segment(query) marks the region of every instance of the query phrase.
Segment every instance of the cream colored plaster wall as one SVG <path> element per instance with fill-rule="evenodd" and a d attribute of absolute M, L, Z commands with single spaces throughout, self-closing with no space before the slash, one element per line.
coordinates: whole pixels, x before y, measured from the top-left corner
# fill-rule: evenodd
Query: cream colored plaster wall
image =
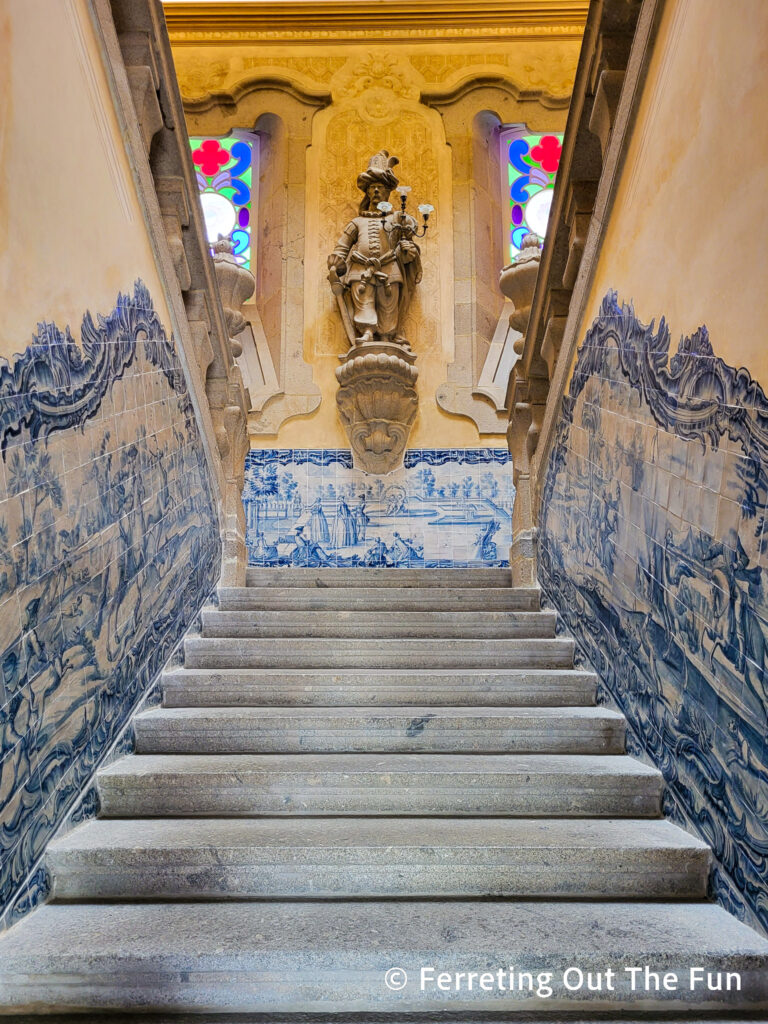
<path fill-rule="evenodd" d="M 484 236 L 473 218 L 484 215 L 501 217 L 501 181 L 497 165 L 478 180 L 466 146 L 472 148 L 475 117 L 486 109 L 501 121 L 522 121 L 563 129 L 580 46 L 579 38 L 542 38 L 537 40 L 344 42 L 223 44 L 215 40 L 174 44 L 174 57 L 191 133 L 226 133 L 234 127 L 253 128 L 253 112 L 264 105 L 256 96 L 273 90 L 278 108 L 272 112 L 287 121 L 303 103 L 301 124 L 295 124 L 291 139 L 307 138 L 289 160 L 295 177 L 297 161 L 305 168 L 305 209 L 300 310 L 286 292 L 282 346 L 290 353 L 301 352 L 323 399 L 311 414 L 283 421 L 276 435 L 251 435 L 252 447 L 349 447 L 336 408 L 337 383 L 334 372 L 348 345 L 327 280 L 327 256 L 347 222 L 356 214 L 361 195 L 354 184 L 371 154 L 384 147 L 401 159 L 397 172 L 403 184 L 411 185 L 410 209 L 427 200 L 437 208 L 427 238 L 421 241 L 424 277 L 409 312 L 405 330 L 419 359 L 419 411 L 408 441 L 411 447 L 507 446 L 504 433 L 480 435 L 474 421 L 439 408 L 435 395 L 464 356 L 460 333 L 465 309 L 470 320 L 465 333 L 485 333 L 490 343 L 502 303 L 496 284 L 503 260 L 501 244 L 497 261 L 488 249 L 476 253 L 476 239 Z M 465 269 L 459 287 L 474 296 L 471 306 L 455 288 L 457 261 Z M 283 351 L 280 383 L 288 391 L 291 361 Z M 292 231 L 286 244 L 295 249 L 298 238 Z M 496 203 L 489 197 L 492 186 L 499 190 Z"/>
<path fill-rule="evenodd" d="M 580 334 L 593 321 L 606 290 L 616 288 L 622 301 L 634 301 L 635 313 L 644 322 L 665 315 L 672 332 L 673 350 L 682 334 L 688 335 L 705 323 L 716 354 L 728 363 L 747 367 L 764 386 L 768 386 L 768 348 L 765 341 L 768 318 L 768 215 L 766 101 L 768 94 L 768 3 L 762 0 L 668 0 L 622 177 L 610 219 Z"/>
<path fill-rule="evenodd" d="M 8 358 L 25 349 L 37 322 L 43 319 L 70 326 L 77 340 L 84 310 L 106 313 L 113 309 L 118 291 L 130 292 L 137 277 L 145 281 L 156 303 L 163 303 L 163 293 L 125 152 L 95 34 L 84 0 L 0 0 L 0 283 L 0 356 Z M 157 310 L 164 324 L 171 323 L 164 304 Z"/>

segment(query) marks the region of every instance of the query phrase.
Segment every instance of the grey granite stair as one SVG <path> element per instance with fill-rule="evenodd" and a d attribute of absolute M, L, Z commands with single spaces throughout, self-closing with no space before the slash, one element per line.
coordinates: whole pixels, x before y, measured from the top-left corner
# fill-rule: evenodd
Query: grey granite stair
<path fill-rule="evenodd" d="M 194 753 L 473 752 L 618 754 L 624 752 L 625 720 L 620 714 L 603 708 L 464 708 L 414 707 L 283 708 L 269 707 L 158 708 L 142 713 L 135 720 L 136 753 Z"/>
<path fill-rule="evenodd" d="M 734 1011 L 746 1014 L 768 1010 L 768 942 L 718 907 L 702 903 L 594 903 L 535 900 L 493 902 L 408 900 L 380 902 L 266 902 L 63 904 L 46 906 L 0 938 L 0 1004 L 5 1012 L 125 1010 L 273 1014 L 282 1021 L 297 1013 L 389 1014 L 395 1024 L 403 1013 L 492 1011 L 503 1015 L 584 1012 L 635 1015 L 666 1010 L 680 1015 Z M 677 991 L 631 991 L 629 969 L 644 965 L 676 976 Z M 566 990 L 564 972 L 575 965 L 584 973 L 614 970 L 613 988 L 590 993 Z M 692 968 L 739 975 L 740 991 L 689 986 Z M 392 967 L 406 973 L 404 987 L 393 991 L 384 981 Z M 441 990 L 435 981 L 441 972 L 464 975 Z M 532 973 L 533 991 L 519 972 Z M 421 968 L 429 969 L 422 987 Z"/>
<path fill-rule="evenodd" d="M 489 588 L 511 588 L 511 572 L 509 568 L 402 569 L 378 568 L 293 568 L 287 567 L 262 569 L 250 567 L 247 571 L 246 583 L 248 588 L 268 587 L 273 588 L 295 587 L 340 588 L 347 589 L 356 588 L 399 589 L 406 588 L 428 589 Z M 537 595 L 541 592 L 537 588 L 528 588 Z"/>
<path fill-rule="evenodd" d="M 219 588 L 219 606 L 202 611 L 202 634 L 184 641 L 185 664 L 162 673 L 163 704 L 135 718 L 136 754 L 112 762 L 96 776 L 102 815 L 56 839 L 45 854 L 55 900 L 0 937 L 0 1014 L 23 1020 L 125 1021 L 266 1024 L 456 1024 L 543 1020 L 635 1020 L 650 1013 L 687 1021 L 768 1011 L 768 943 L 722 910 L 705 902 L 711 853 L 706 846 L 661 817 L 662 775 L 624 752 L 624 717 L 595 705 L 596 675 L 573 667 L 574 641 L 555 635 L 556 616 L 540 609 L 540 591 L 511 589 L 509 570 L 248 570 L 248 588 Z M 628 966 L 680 974 L 679 990 L 630 992 Z M 585 972 L 616 971 L 614 989 L 569 992 L 562 973 L 573 966 Z M 532 992 L 523 984 L 481 986 L 478 978 L 511 971 L 551 976 L 551 995 Z M 740 974 L 740 991 L 688 986 L 691 967 Z M 463 973 L 464 982 L 448 989 L 419 981 L 420 968 Z M 384 984 L 389 968 L 406 970 L 409 982 L 399 990 Z"/>
<path fill-rule="evenodd" d="M 536 588 L 487 587 L 367 586 L 268 586 L 258 587 L 220 587 L 218 591 L 219 608 L 223 610 L 256 611 L 297 610 L 420 611 L 426 608 L 435 611 L 538 611 L 540 606 L 540 591 Z"/>
<path fill-rule="evenodd" d="M 550 898 L 649 899 L 704 898 L 711 854 L 706 846 L 667 821 L 570 819 L 282 819 L 146 819 L 102 820 L 90 822 L 50 845 L 46 861 L 56 881 L 56 896 L 64 899 L 125 898 L 301 898 L 538 896 Z"/>
<path fill-rule="evenodd" d="M 103 814 L 108 817 L 270 815 L 532 816 L 657 817 L 660 812 L 662 778 L 659 772 L 627 756 L 440 754 L 333 754 L 318 755 L 174 754 L 130 756 L 113 763 L 97 776 Z"/>
<path fill-rule="evenodd" d="M 334 644 L 340 639 L 409 638 L 442 639 L 551 638 L 555 636 L 556 616 L 554 612 L 542 611 L 435 611 L 431 610 L 409 611 L 378 610 L 374 611 L 341 610 L 327 611 L 223 611 L 205 608 L 201 614 L 203 636 L 231 638 L 331 638 Z"/>
<path fill-rule="evenodd" d="M 162 681 L 165 707 L 254 706 L 401 706 L 427 703 L 431 706 L 485 706 L 516 707 L 585 706 L 594 704 L 597 678 L 593 672 L 573 669 L 395 669 L 340 669 L 196 668 L 182 667 L 163 672 Z"/>
<path fill-rule="evenodd" d="M 571 668 L 573 663 L 574 645 L 571 638 L 482 640 L 466 639 L 439 640 L 415 639 L 293 639 L 275 639 L 188 637 L 184 643 L 185 665 L 195 668 L 396 668 L 424 669 L 435 668 Z"/>

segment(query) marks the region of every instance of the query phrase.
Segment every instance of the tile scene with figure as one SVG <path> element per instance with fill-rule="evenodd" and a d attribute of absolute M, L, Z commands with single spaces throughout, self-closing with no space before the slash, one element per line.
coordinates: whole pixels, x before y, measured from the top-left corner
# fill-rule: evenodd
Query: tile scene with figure
<path fill-rule="evenodd" d="M 353 469 L 351 451 L 343 449 L 299 450 L 253 450 L 247 455 L 244 497 L 250 565 L 265 566 L 432 568 L 475 565 L 508 566 L 514 488 L 510 455 L 505 449 L 485 448 L 481 449 L 413 449 L 406 452 L 404 469 L 384 476 L 372 476 Z"/>
<path fill-rule="evenodd" d="M 704 326 L 670 352 L 670 330 L 664 319 L 647 327 L 610 291 L 580 350 L 549 463 L 542 501 L 540 544 L 541 580 L 606 687 L 602 694 L 616 703 L 666 779 L 669 798 L 666 810 L 698 833 L 713 848 L 718 863 L 712 879 L 717 897 L 733 913 L 768 923 L 768 642 L 768 397 L 747 370 L 730 366 L 716 356 Z"/>
<path fill-rule="evenodd" d="M 219 527 L 204 452 L 174 339 L 167 335 L 147 288 L 138 281 L 132 294 L 119 295 L 112 312 L 83 318 L 79 339 L 52 323 L 40 323 L 30 345 L 11 360 L 0 359 L 0 834 L 0 913 L 8 924 L 46 894 L 45 869 L 30 874 L 47 843 L 217 581 L 220 562 Z"/>

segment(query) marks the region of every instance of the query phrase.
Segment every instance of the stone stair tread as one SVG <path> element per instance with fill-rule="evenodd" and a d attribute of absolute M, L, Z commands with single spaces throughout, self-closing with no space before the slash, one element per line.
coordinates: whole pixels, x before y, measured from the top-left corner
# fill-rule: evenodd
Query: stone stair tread
<path fill-rule="evenodd" d="M 598 707 L 531 707 L 516 709 L 493 707 L 324 707 L 304 708 L 267 706 L 259 707 L 153 708 L 134 718 L 137 753 L 316 752 L 432 751 L 437 752 L 521 752 L 624 753 L 625 725 L 623 715 Z"/>
<path fill-rule="evenodd" d="M 219 607 L 223 610 L 250 610 L 353 609 L 421 610 L 426 608 L 434 610 L 539 610 L 540 606 L 540 591 L 536 588 L 486 587 L 460 587 L 390 586 L 274 586 L 218 587 Z"/>
<path fill-rule="evenodd" d="M 291 587 L 397 588 L 511 588 L 511 569 L 501 568 L 405 569 L 355 567 L 351 569 L 339 568 L 271 568 L 263 569 L 248 567 L 246 575 L 246 587 Z M 533 592 L 540 593 L 539 587 L 532 587 Z"/>
<path fill-rule="evenodd" d="M 265 704 L 287 706 L 379 706 L 410 705 L 428 698 L 431 706 L 486 705 L 490 701 L 505 707 L 557 705 L 593 706 L 597 680 L 594 673 L 579 669 L 422 669 L 321 669 L 217 668 L 197 669 L 179 667 L 164 671 L 162 678 L 166 706 L 223 705 L 234 707 Z"/>
<path fill-rule="evenodd" d="M 383 609 L 374 611 L 340 610 L 241 611 L 206 608 L 201 614 L 203 636 L 222 638 L 292 638 L 331 637 L 337 639 L 369 640 L 375 638 L 455 639 L 506 638 L 515 637 L 525 639 L 554 638 L 557 618 L 553 611 L 467 611 L 422 609 L 417 612 Z"/>
<path fill-rule="evenodd" d="M 128 1009 L 227 1012 L 417 1012 L 450 1008 L 455 1014 L 475 1008 L 497 1011 L 585 1011 L 584 994 L 565 991 L 561 972 L 576 964 L 583 972 L 611 966 L 618 971 L 615 991 L 590 994 L 589 1012 L 626 1009 L 635 1016 L 642 1010 L 756 1010 L 768 1007 L 768 942 L 714 904 L 694 904 L 558 901 L 429 901 L 251 902 L 47 905 L 0 937 L 0 1006 L 5 1011 Z M 418 984 L 420 967 L 433 964 L 450 971 L 552 970 L 554 994 L 545 1004 L 535 994 L 520 990 L 489 993 L 478 986 L 451 994 Z M 631 993 L 625 967 L 647 964 L 686 976 L 691 966 L 741 973 L 741 992 L 670 992 L 647 996 Z M 408 971 L 409 982 L 401 992 L 390 992 L 383 983 L 384 972 L 393 966 Z"/>
<path fill-rule="evenodd" d="M 96 820 L 79 827 L 48 847 L 47 864 L 54 878 L 56 898 L 331 898 L 529 896 L 580 898 L 704 898 L 711 855 L 707 846 L 667 821 L 620 820 L 464 819 L 203 819 L 170 819 Z"/>
<path fill-rule="evenodd" d="M 115 850 L 137 858 L 145 851 L 165 849 L 191 853 L 208 852 L 220 863 L 239 861 L 240 856 L 273 856 L 266 851 L 293 848 L 313 852 L 347 850 L 393 853 L 397 849 L 417 857 L 435 849 L 469 853 L 483 861 L 502 853 L 518 854 L 527 851 L 574 849 L 587 850 L 599 856 L 604 852 L 669 849 L 710 853 L 707 845 L 666 819 L 486 819 L 340 818 L 336 819 L 238 818 L 181 818 L 151 819 L 96 819 L 79 826 L 49 844 L 48 853 L 56 863 L 64 852 L 89 858 Z"/>
<path fill-rule="evenodd" d="M 262 638 L 240 637 L 233 643 L 231 638 L 199 637 L 187 637 L 184 644 L 186 664 L 191 667 L 224 667 L 399 668 L 441 667 L 456 668 L 466 665 L 476 668 L 513 668 L 518 667 L 571 668 L 575 648 L 573 639 L 563 637 L 539 638 L 481 639 L 451 638 L 450 644 L 441 639 L 385 638 L 334 638 L 331 644 L 328 638 Z"/>
<path fill-rule="evenodd" d="M 331 753 L 323 754 L 175 754 L 131 755 L 114 762 L 99 773 L 99 779 L 154 774 L 179 774 L 202 775 L 220 772 L 242 775 L 246 773 L 296 772 L 302 774 L 355 773 L 359 774 L 404 773 L 444 775 L 451 773 L 470 774 L 489 774 L 526 773 L 557 776 L 589 774 L 595 776 L 632 776 L 656 779 L 661 777 L 659 771 L 628 755 L 538 754 L 488 754 Z"/>
<path fill-rule="evenodd" d="M 471 1015 L 448 1013 L 437 1011 L 415 1014 L 362 1012 L 331 1014 L 320 1012 L 291 1014 L 289 1018 L 268 1013 L 206 1013 L 202 1022 L 199 1013 L 172 1012 L 110 1012 L 106 1020 L 102 1011 L 95 1013 L 46 1013 L 43 1024 L 508 1024 L 507 1020 L 495 1013 L 471 1011 Z M 638 1017 L 621 1012 L 621 1024 L 721 1024 L 752 1024 L 764 1018 L 751 1013 L 747 1016 L 718 1013 L 714 1016 L 705 1010 L 705 1016 L 686 1012 L 684 1016 L 655 1015 Z M 554 1014 L 526 1013 L 514 1010 L 514 1024 L 610 1024 L 611 1016 L 568 1012 Z M 39 1016 L 14 1016 L 7 1018 L 10 1024 L 39 1024 Z"/>
<path fill-rule="evenodd" d="M 573 720 L 621 722 L 625 720 L 622 714 L 602 706 L 557 706 L 509 708 L 496 706 L 397 706 L 393 707 L 360 705 L 337 707 L 316 707 L 305 709 L 288 706 L 262 706 L 254 705 L 235 709 L 224 706 L 169 708 L 158 707 L 141 712 L 133 721 L 142 724 L 157 720 L 171 720 L 220 719 L 233 722 L 248 719 L 256 723 L 263 719 L 286 721 L 293 719 L 304 721 L 321 721 L 328 718 L 334 719 L 365 720 L 371 717 L 381 719 L 389 716 L 407 719 L 422 719 L 428 716 L 435 722 L 458 719 L 483 720 L 491 719 L 510 720 L 522 719 Z"/>
<path fill-rule="evenodd" d="M 475 816 L 660 817 L 662 781 L 660 773 L 625 755 L 372 753 L 228 754 L 148 754 L 128 756 L 101 771 L 97 777 L 104 817 L 227 816 L 231 815 L 348 816 Z"/>

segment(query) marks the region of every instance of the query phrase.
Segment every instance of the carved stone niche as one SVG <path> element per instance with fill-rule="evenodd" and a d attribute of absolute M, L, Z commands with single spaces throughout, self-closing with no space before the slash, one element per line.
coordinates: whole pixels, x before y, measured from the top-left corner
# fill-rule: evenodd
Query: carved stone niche
<path fill-rule="evenodd" d="M 337 403 L 340 416 L 350 441 L 354 467 L 367 473 L 381 475 L 389 473 L 401 467 L 411 427 L 417 411 L 418 399 L 415 387 L 418 371 L 414 365 L 416 356 L 399 345 L 384 342 L 364 343 L 350 347 L 336 373 L 339 384 Z"/>

